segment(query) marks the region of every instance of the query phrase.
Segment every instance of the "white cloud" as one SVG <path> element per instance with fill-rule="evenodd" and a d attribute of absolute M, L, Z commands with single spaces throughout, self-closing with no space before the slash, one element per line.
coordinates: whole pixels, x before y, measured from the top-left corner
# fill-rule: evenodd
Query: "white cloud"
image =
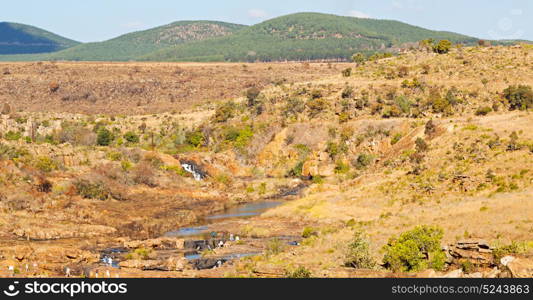
<path fill-rule="evenodd" d="M 266 11 L 259 9 L 251 9 L 249 10 L 248 11 L 248 16 L 254 18 L 263 18 L 267 16 L 268 15 Z"/>
<path fill-rule="evenodd" d="M 371 18 L 370 16 L 360 11 L 355 10 L 351 10 L 348 12 L 348 16 L 360 18 Z"/>

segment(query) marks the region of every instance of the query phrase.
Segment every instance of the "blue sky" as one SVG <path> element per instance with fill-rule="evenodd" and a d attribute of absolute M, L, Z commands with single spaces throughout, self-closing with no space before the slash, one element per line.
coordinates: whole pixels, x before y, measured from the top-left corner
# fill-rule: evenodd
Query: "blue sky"
<path fill-rule="evenodd" d="M 180 20 L 217 20 L 245 24 L 255 24 L 270 18 L 296 12 L 311 11 L 380 19 L 393 19 L 431 29 L 447 30 L 487 39 L 514 39 L 518 38 L 533 40 L 533 0 L 337 0 L 272 0 L 266 1 L 244 0 L 208 1 L 134 0 L 10 0 L 2 2 L 0 10 L 0 20 L 30 24 L 76 40 L 85 42 L 106 40 L 128 32 L 146 29 Z"/>

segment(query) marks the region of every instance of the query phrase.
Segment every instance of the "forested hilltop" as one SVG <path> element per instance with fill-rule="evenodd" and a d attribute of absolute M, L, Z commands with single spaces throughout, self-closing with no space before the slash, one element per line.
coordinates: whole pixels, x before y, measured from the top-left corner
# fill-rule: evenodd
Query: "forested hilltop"
<path fill-rule="evenodd" d="M 409 43 L 415 43 L 424 39 L 445 39 L 455 43 L 471 44 L 477 42 L 476 38 L 449 32 L 433 31 L 396 21 L 355 18 L 316 13 L 299 13 L 273 19 L 241 30 L 233 35 L 168 48 L 157 51 L 141 58 L 141 60 L 164 61 L 268 61 L 291 60 L 349 59 L 356 52 L 380 52 Z"/>

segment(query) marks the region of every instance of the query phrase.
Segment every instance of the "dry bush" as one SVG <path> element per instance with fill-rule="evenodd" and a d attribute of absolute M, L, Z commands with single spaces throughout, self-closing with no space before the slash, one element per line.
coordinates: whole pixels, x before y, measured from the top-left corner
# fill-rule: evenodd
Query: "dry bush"
<path fill-rule="evenodd" d="M 148 186 L 153 187 L 158 186 L 155 182 L 155 178 L 156 173 L 151 163 L 146 161 L 142 161 L 133 168 L 132 173 L 133 179 L 135 183 L 140 184 L 144 184 Z"/>
<path fill-rule="evenodd" d="M 36 188 L 38 192 L 45 193 L 50 193 L 52 189 L 53 185 L 50 181 L 43 177 L 39 177 L 37 183 Z"/>
<path fill-rule="evenodd" d="M 69 143 L 73 145 L 87 146 L 91 146 L 96 144 L 97 136 L 94 132 L 86 128 L 79 124 L 63 124 L 63 128 L 58 132 L 58 138 L 61 143 Z"/>

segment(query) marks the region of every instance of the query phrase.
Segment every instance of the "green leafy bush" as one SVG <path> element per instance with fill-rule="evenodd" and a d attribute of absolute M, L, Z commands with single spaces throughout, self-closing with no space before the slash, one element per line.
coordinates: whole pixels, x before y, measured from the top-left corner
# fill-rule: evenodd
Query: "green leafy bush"
<path fill-rule="evenodd" d="M 39 157 L 36 159 L 35 166 L 38 169 L 46 173 L 59 169 L 57 164 L 54 160 L 49 157 L 46 157 L 42 156 L 44 157 Z"/>
<path fill-rule="evenodd" d="M 402 233 L 398 238 L 392 237 L 384 248 L 385 255 L 383 261 L 387 267 L 395 271 L 403 272 L 418 271 L 431 267 L 437 270 L 443 270 L 446 258 L 441 247 L 441 242 L 443 235 L 443 231 L 441 228 L 432 226 L 419 226 L 410 231 Z"/>
<path fill-rule="evenodd" d="M 9 141 L 15 141 L 19 140 L 22 136 L 20 132 L 7 131 L 9 132 L 5 133 L 4 138 Z"/>
<path fill-rule="evenodd" d="M 444 54 L 448 53 L 450 50 L 452 46 L 452 43 L 448 40 L 441 40 L 440 42 L 433 46 L 433 50 L 435 53 Z"/>
<path fill-rule="evenodd" d="M 112 142 L 114 140 L 114 136 L 112 132 L 105 128 L 100 128 L 97 133 L 97 145 L 102 146 L 109 146 Z"/>
<path fill-rule="evenodd" d="M 359 169 L 363 169 L 371 165 L 374 161 L 374 156 L 370 154 L 363 153 L 359 155 L 356 160 L 352 161 L 352 165 L 356 168 Z"/>
<path fill-rule="evenodd" d="M 123 137 L 128 143 L 135 144 L 139 143 L 140 140 L 139 135 L 131 131 L 127 132 L 126 132 Z"/>
<path fill-rule="evenodd" d="M 348 247 L 345 259 L 345 265 L 349 267 L 360 269 L 368 269 L 375 268 L 376 264 L 375 260 L 371 257 L 370 253 L 370 249 L 368 239 L 365 237 L 363 232 L 358 230 L 354 234 L 354 236 Z"/>
<path fill-rule="evenodd" d="M 531 86 L 521 85 L 516 86 L 514 85 L 509 87 L 503 91 L 504 96 L 509 102 L 510 110 L 527 110 L 533 108 L 533 92 Z"/>
<path fill-rule="evenodd" d="M 191 131 L 187 133 L 185 137 L 186 143 L 196 148 L 197 148 L 204 145 L 206 141 L 205 137 L 202 131 L 198 130 L 196 131 Z"/>
<path fill-rule="evenodd" d="M 340 160 L 336 162 L 335 169 L 335 173 L 338 174 L 345 174 L 349 172 L 350 168 L 349 164 L 346 163 L 341 160 Z"/>

